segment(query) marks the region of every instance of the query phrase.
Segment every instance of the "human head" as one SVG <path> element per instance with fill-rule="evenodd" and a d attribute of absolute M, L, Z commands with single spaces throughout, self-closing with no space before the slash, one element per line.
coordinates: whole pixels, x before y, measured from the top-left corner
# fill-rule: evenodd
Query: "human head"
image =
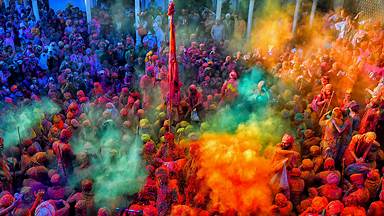
<path fill-rule="evenodd" d="M 294 137 L 288 134 L 284 134 L 283 138 L 282 136 L 281 144 L 283 149 L 287 149 L 291 148 L 294 142 Z"/>
<path fill-rule="evenodd" d="M 371 143 L 375 142 L 376 138 L 376 133 L 374 132 L 366 132 L 368 133 L 364 134 L 364 141 L 368 144 L 373 144 Z"/>
<path fill-rule="evenodd" d="M 287 205 L 288 201 L 287 197 L 282 193 L 279 193 L 275 195 L 275 201 L 276 205 L 280 206 L 278 207 L 283 207 Z"/>

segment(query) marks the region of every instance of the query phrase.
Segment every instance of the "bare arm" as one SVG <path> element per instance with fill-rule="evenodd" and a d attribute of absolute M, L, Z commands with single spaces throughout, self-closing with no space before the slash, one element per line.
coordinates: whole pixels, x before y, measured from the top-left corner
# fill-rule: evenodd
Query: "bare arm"
<path fill-rule="evenodd" d="M 334 119 L 332 119 L 332 123 L 336 129 L 339 133 L 343 133 L 344 132 L 348 125 L 348 123 L 344 123 L 341 127 L 339 127 Z"/>
<path fill-rule="evenodd" d="M 348 147 L 347 151 L 349 151 L 355 160 L 356 162 L 358 159 L 354 151 L 354 150 L 356 146 L 356 144 L 358 140 L 359 139 L 355 136 L 356 137 L 353 137 Z"/>
<path fill-rule="evenodd" d="M 319 125 L 322 127 L 326 125 L 327 121 L 326 117 L 330 112 L 330 111 L 326 113 L 320 118 L 319 123 Z"/>
<path fill-rule="evenodd" d="M 35 196 L 36 196 L 35 200 L 32 206 L 29 211 L 29 215 L 34 215 L 36 209 L 39 204 L 40 204 L 45 193 L 44 190 L 40 190 Z"/>

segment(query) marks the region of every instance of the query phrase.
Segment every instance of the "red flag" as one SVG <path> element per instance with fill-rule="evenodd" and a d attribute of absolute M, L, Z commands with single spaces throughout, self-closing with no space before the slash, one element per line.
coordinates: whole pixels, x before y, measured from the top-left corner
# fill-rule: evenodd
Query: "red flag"
<path fill-rule="evenodd" d="M 168 15 L 170 18 L 170 27 L 169 48 L 168 73 L 169 89 L 169 100 L 170 114 L 172 111 L 172 107 L 173 103 L 178 103 L 178 94 L 180 90 L 179 82 L 178 67 L 176 55 L 176 38 L 174 20 L 175 6 L 174 2 L 170 2 L 168 10 Z M 177 101 L 172 101 L 175 100 Z"/>

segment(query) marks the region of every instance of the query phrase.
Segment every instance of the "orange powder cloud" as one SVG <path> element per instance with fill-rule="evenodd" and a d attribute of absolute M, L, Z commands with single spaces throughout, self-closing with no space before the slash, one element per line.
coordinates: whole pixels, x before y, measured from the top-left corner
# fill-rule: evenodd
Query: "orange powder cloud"
<path fill-rule="evenodd" d="M 273 128 L 272 125 L 276 124 L 276 119 L 267 119 L 264 121 L 255 121 L 239 126 L 235 134 L 211 133 L 207 133 L 203 134 L 200 141 L 202 144 L 200 151 L 198 177 L 203 179 L 204 184 L 210 188 L 210 207 L 217 209 L 222 213 L 234 209 L 241 215 L 247 215 L 254 213 L 261 215 L 267 214 L 272 201 L 272 193 L 269 186 L 270 178 L 270 171 L 271 157 L 267 158 L 263 153 L 264 148 L 269 147 L 278 142 L 280 135 L 276 135 L 278 130 L 272 132 Z"/>

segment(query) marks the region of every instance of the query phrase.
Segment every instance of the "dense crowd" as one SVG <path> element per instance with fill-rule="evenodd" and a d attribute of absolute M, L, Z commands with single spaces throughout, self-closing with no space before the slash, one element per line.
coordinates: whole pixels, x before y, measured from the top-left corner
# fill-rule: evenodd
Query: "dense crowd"
<path fill-rule="evenodd" d="M 0 64 L 2 119 L 21 107 L 45 102 L 46 97 L 58 106 L 60 111 L 53 114 L 44 114 L 37 124 L 30 128 L 29 136 L 22 136 L 17 145 L 6 145 L 7 140 L 1 139 L 0 175 L 1 179 L 0 215 L 236 215 L 236 209 L 223 210 L 210 205 L 209 189 L 202 187 L 198 171 L 199 134 L 204 131 L 209 117 L 221 108 L 230 106 L 239 96 L 238 88 L 240 78 L 247 75 L 251 67 L 257 66 L 271 72 L 269 76 L 286 84 L 280 85 L 268 80 L 255 83 L 257 96 L 267 94 L 269 103 L 291 126 L 275 149 L 271 165 L 271 178 L 277 176 L 277 183 L 270 183 L 274 198 L 267 215 L 384 215 L 384 193 L 382 186 L 384 153 L 380 145 L 383 141 L 384 32 L 381 23 L 349 16 L 343 11 L 329 13 L 323 16 L 323 31 L 330 32 L 331 37 L 326 46 L 313 49 L 296 47 L 291 44 L 282 50 L 243 50 L 233 53 L 233 45 L 243 41 L 246 22 L 238 16 L 227 14 L 218 22 L 209 10 L 183 10 L 176 14 L 176 26 L 178 37 L 177 58 L 179 66 L 181 92 L 172 100 L 172 110 L 169 105 L 168 54 L 168 18 L 164 10 L 151 7 L 140 13 L 140 24 L 136 24 L 133 10 L 113 9 L 107 7 L 93 8 L 92 22 L 88 28 L 85 12 L 70 6 L 61 12 L 40 6 L 40 21 L 35 21 L 31 7 L 10 2 L 10 8 L 2 8 L 0 17 L 1 60 Z M 141 156 L 147 174 L 139 191 L 129 195 L 130 204 L 123 206 L 115 198 L 102 203 L 95 201 L 93 172 L 100 153 L 112 161 L 125 153 L 136 135 L 140 137 Z M 107 140 L 99 150 L 91 151 L 103 136 L 103 131 L 120 131 L 113 141 Z M 182 140 L 189 140 L 191 145 L 182 145 Z M 78 182 L 72 183 L 72 176 L 78 177 Z"/>

